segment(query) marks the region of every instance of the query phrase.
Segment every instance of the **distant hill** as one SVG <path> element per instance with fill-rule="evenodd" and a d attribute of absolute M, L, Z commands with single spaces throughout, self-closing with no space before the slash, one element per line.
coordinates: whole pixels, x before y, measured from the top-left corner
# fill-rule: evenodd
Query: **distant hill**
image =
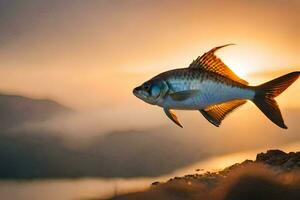
<path fill-rule="evenodd" d="M 26 97 L 21 96 L 13 95 L 0 94 L 0 129 L 2 130 L 12 128 L 16 126 L 25 122 L 42 121 L 50 118 L 55 115 L 67 112 L 71 112 L 71 109 L 67 108 L 52 100 L 46 100 L 34 99 Z"/>
<path fill-rule="evenodd" d="M 61 113 L 72 112 L 69 108 L 65 107 L 54 101 L 34 99 L 15 95 L 8 95 L 0 94 L 0 178 L 25 178 L 74 177 L 122 177 L 145 176 L 155 176 L 163 174 L 197 161 L 206 155 L 196 141 L 182 140 L 167 131 L 163 131 L 160 128 L 156 129 L 136 131 L 135 130 L 115 132 L 113 131 L 104 135 L 95 136 L 85 145 L 79 147 L 73 148 L 67 145 L 70 139 L 63 138 L 63 129 L 56 133 L 52 130 L 40 128 L 38 129 L 13 129 L 27 122 L 34 122 L 39 123 Z M 185 147 L 190 145 L 190 149 Z M 195 155 L 193 152 L 199 152 Z"/>
<path fill-rule="evenodd" d="M 193 142 L 185 140 L 175 139 L 171 138 L 175 135 L 169 134 L 161 134 L 161 132 L 151 131 L 126 131 L 110 133 L 103 136 L 95 136 L 90 143 L 77 148 L 68 147 L 62 139 L 53 133 L 45 132 L 29 132 L 0 134 L 0 178 L 14 178 L 18 179 L 37 178 L 51 178 L 94 177 L 125 177 L 148 176 L 156 176 L 167 173 L 179 168 L 207 157 L 209 154 L 203 150 L 201 146 L 196 145 L 197 141 Z"/>

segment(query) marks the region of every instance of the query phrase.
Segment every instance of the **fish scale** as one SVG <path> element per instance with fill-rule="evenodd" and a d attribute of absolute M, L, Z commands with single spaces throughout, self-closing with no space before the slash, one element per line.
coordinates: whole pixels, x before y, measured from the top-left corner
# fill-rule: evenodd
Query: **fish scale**
<path fill-rule="evenodd" d="M 183 68 L 169 71 L 168 74 L 163 75 L 170 88 L 169 94 L 182 91 L 189 90 L 199 90 L 199 95 L 184 101 L 177 102 L 167 97 L 164 102 L 162 106 L 179 109 L 201 109 L 213 104 L 225 102 L 229 100 L 236 99 L 253 99 L 255 92 L 251 87 L 238 83 L 215 73 L 202 71 L 203 70 L 190 70 Z"/>

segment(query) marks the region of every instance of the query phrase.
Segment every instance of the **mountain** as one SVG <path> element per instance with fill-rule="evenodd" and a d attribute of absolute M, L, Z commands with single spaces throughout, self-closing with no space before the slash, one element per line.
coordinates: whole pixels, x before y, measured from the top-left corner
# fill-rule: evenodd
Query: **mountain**
<path fill-rule="evenodd" d="M 2 131 L 6 129 L 13 128 L 16 126 L 26 122 L 41 121 L 49 119 L 54 116 L 60 114 L 67 112 L 71 112 L 71 109 L 67 108 L 52 100 L 46 100 L 34 99 L 26 97 L 16 95 L 12 95 L 0 94 L 0 128 Z"/>
<path fill-rule="evenodd" d="M 70 109 L 52 100 L 40 100 L 14 95 L 8 95 L 0 94 L 0 178 L 21 178 L 90 177 L 122 177 L 145 176 L 156 176 L 170 172 L 176 169 L 197 161 L 208 155 L 196 141 L 183 139 L 178 133 L 170 133 L 162 128 L 147 130 L 125 130 L 117 132 L 112 131 L 104 135 L 100 134 L 95 136 L 83 145 L 75 146 L 70 145 L 72 138 L 64 138 L 63 129 L 58 131 L 41 128 L 34 129 L 26 128 L 22 128 L 22 124 L 29 122 L 33 122 L 38 123 L 63 113 L 72 112 Z"/>
<path fill-rule="evenodd" d="M 39 178 L 52 178 L 93 177 L 125 177 L 148 176 L 156 176 L 167 173 L 179 168 L 207 157 L 209 154 L 203 150 L 201 146 L 186 140 L 176 139 L 172 139 L 172 134 L 163 134 L 157 131 L 135 131 L 113 132 L 104 136 L 95 136 L 89 144 L 74 148 L 66 145 L 64 140 L 52 133 L 46 132 L 29 132 L 0 134 L 0 178 L 12 178 L 16 179 Z"/>

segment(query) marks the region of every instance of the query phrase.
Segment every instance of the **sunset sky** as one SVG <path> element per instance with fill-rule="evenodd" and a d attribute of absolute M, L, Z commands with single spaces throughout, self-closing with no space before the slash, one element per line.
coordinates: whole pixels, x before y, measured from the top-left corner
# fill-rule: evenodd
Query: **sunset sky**
<path fill-rule="evenodd" d="M 276 99 L 285 123 L 288 129 L 281 129 L 273 123 L 250 101 L 225 119 L 219 128 L 215 127 L 198 111 L 175 110 L 178 118 L 184 128 L 179 128 L 168 118 L 162 108 L 145 103 L 133 95 L 132 90 L 158 74 L 171 69 L 187 67 L 193 60 L 215 47 L 231 43 L 236 44 L 219 50 L 216 54 L 238 75 L 254 86 L 294 71 L 300 71 L 300 0 L 0 0 L 0 119 L 0 145 L 0 159 L 4 165 L 0 167 L 0 196 L 9 199 L 97 199 L 104 195 L 133 190 L 172 178 L 192 173 L 201 173 L 194 169 L 216 170 L 244 160 L 254 158 L 257 153 L 273 149 L 280 149 L 286 151 L 300 151 L 300 78 Z M 29 100 L 25 98 L 9 97 L 1 94 L 19 95 L 35 99 L 49 99 L 72 109 L 67 109 L 50 101 Z M 25 179 L 18 182 L 18 177 Z"/>
<path fill-rule="evenodd" d="M 258 83 L 292 71 L 300 69 L 300 1 L 296 0 L 242 1 L 182 1 L 81 1 L 77 0 L 67 1 L 42 1 L 38 0 L 18 1 L 0 0 L 0 91 L 7 93 L 15 93 L 32 97 L 55 99 L 63 104 L 79 110 L 99 109 L 116 106 L 120 107 L 132 105 L 139 108 L 151 108 L 132 95 L 132 88 L 140 83 L 165 70 L 187 66 L 193 59 L 216 46 L 231 43 L 237 44 L 221 50 L 218 54 L 233 70 L 251 83 Z M 300 81 L 297 81 L 280 99 L 282 107 L 300 107 L 299 99 Z"/>

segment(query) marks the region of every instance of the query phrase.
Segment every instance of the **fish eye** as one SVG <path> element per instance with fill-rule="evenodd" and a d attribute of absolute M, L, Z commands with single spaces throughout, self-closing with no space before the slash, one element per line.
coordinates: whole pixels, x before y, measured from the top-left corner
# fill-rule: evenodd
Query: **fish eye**
<path fill-rule="evenodd" d="M 144 90 L 149 91 L 151 87 L 151 85 L 149 84 L 144 84 L 143 87 Z"/>

